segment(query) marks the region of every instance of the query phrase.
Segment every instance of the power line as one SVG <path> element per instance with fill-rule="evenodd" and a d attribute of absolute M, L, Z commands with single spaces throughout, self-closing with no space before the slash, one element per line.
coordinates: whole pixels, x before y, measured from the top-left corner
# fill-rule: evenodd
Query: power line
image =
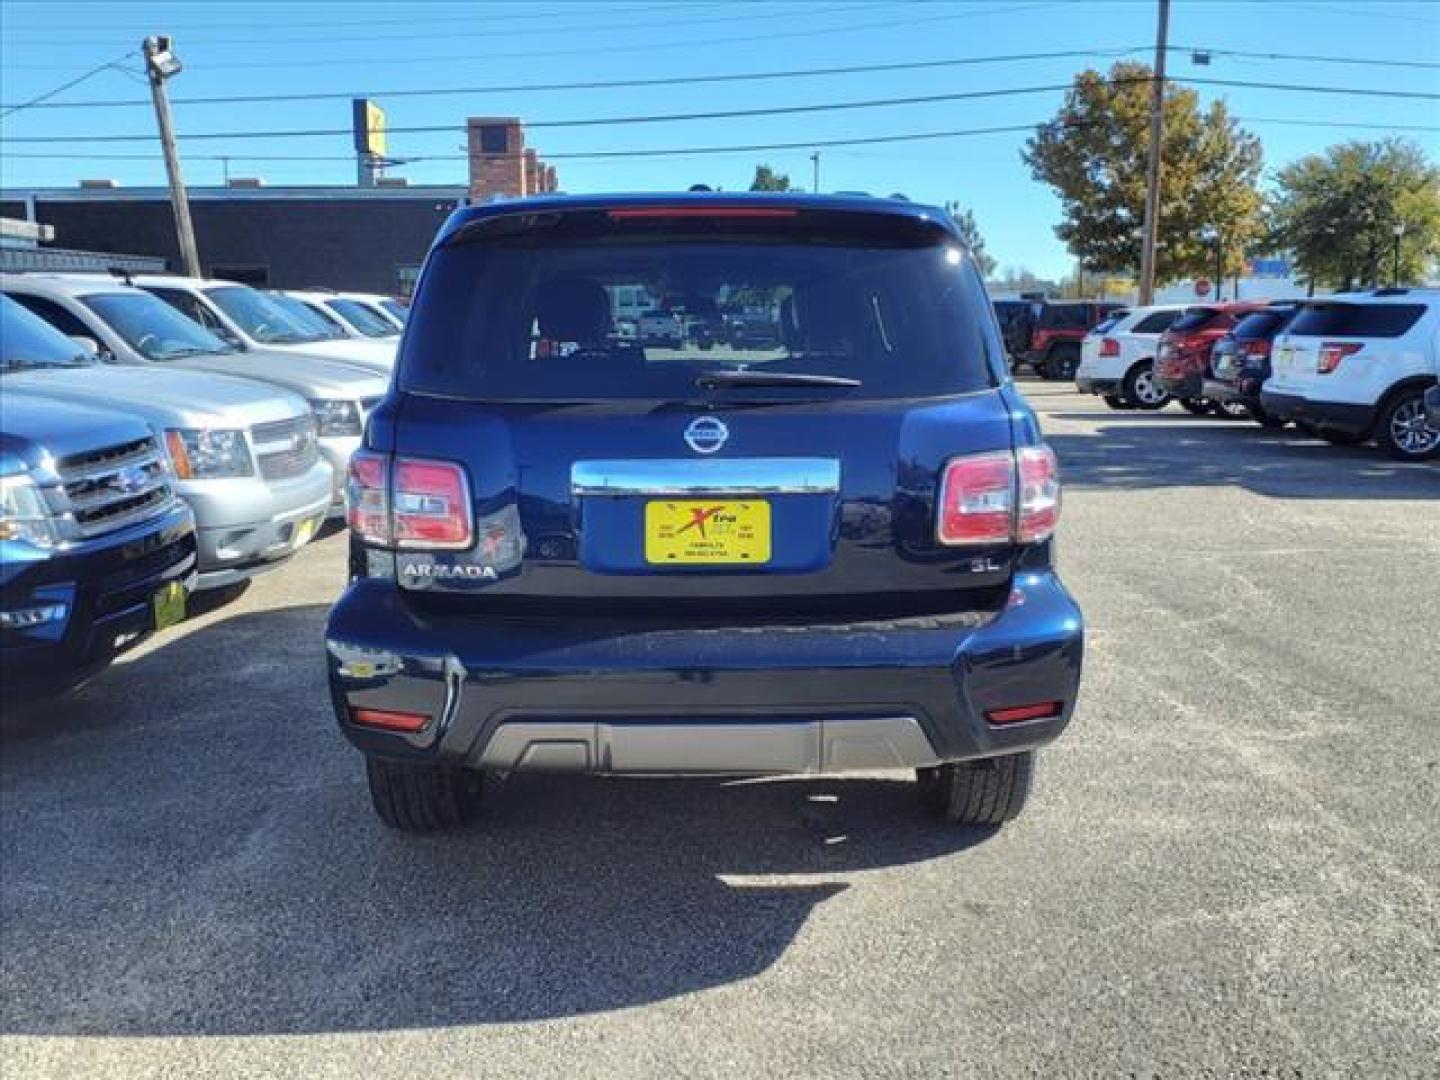
<path fill-rule="evenodd" d="M 1071 83 L 1036 86 L 800 105 L 663 114 L 649 114 L 618 117 L 584 118 L 526 122 L 527 129 L 544 129 L 677 122 L 803 114 L 1005 97 L 1068 90 Z M 317 137 L 351 134 L 350 128 L 204 133 L 186 135 L 185 141 L 236 139 Z M 0 143 L 124 142 L 151 141 L 151 134 L 96 134 L 87 136 L 5 136 Z M 389 126 L 387 134 L 431 134 L 464 130 L 458 123 L 436 125 Z M 1118 80 L 1109 80 L 1110 84 L 1149 82 L 1149 76 L 1137 76 Z"/>
<path fill-rule="evenodd" d="M 51 90 L 18 104 L 0 107 L 0 118 L 8 117 L 12 114 L 28 108 L 44 107 L 47 100 L 108 69 L 116 68 L 126 60 L 136 57 L 136 53 L 132 50 L 115 59 L 101 64 Z"/>
<path fill-rule="evenodd" d="M 1293 61 L 1390 68 L 1428 69 L 1440 69 L 1440 62 L 1418 60 L 1268 52 L 1257 52 L 1214 48 L 1203 46 L 1170 46 L 1167 51 L 1179 53 L 1207 53 L 1213 56 L 1246 59 Z"/>
<path fill-rule="evenodd" d="M 599 160 L 616 158 L 681 156 L 867 145 L 1034 131 L 1048 121 L 1031 123 L 944 131 L 913 132 L 874 136 L 859 136 L 845 139 L 715 145 L 690 147 L 630 148 L 617 150 L 546 153 L 545 160 Z M 1440 125 L 1400 125 L 1293 118 L 1239 116 L 1233 118 L 1242 123 L 1310 126 L 1340 129 L 1363 129 L 1423 132 L 1440 132 Z M 353 162 L 354 155 L 258 154 L 216 154 L 190 153 L 186 160 L 203 161 L 319 163 L 323 162 Z M 147 153 L 7 152 L 5 159 L 22 159 L 112 161 L 154 161 L 154 154 Z M 407 155 L 407 162 L 444 162 L 469 160 L 465 153 L 441 154 Z M 1072 122 L 1061 126 L 1072 129 L 1084 127 L 1088 123 Z"/>
<path fill-rule="evenodd" d="M 172 99 L 174 105 L 196 106 L 337 100 L 349 100 L 356 97 L 392 98 L 454 96 L 500 93 L 535 93 L 539 92 L 631 88 L 789 79 L 837 75 L 880 73 L 1014 62 L 1100 56 L 1117 57 L 1139 52 L 1144 47 L 1132 46 L 1000 55 L 990 55 L 907 62 L 896 62 L 773 71 L 519 85 L 504 84 L 464 87 L 221 96 Z M 79 108 L 150 107 L 148 98 L 121 101 L 51 102 L 42 108 Z"/>
<path fill-rule="evenodd" d="M 526 124 L 529 129 L 574 128 L 794 115 L 997 98 L 1071 90 L 1073 83 L 799 105 L 678 113 L 531 121 Z M 1170 80 L 1175 82 L 1205 86 L 1256 89 L 1400 99 L 1440 100 L 1440 93 L 1372 88 L 1327 86 L 1189 77 Z M 271 138 L 306 138 L 350 135 L 350 128 L 209 132 L 186 135 L 185 142 Z M 128 142 L 151 141 L 152 134 L 93 134 L 54 136 L 0 136 L 0 143 L 48 144 L 82 142 Z M 392 126 L 387 130 L 392 134 L 429 134 L 460 131 L 460 125 L 451 123 L 439 125 Z M 1110 86 L 1151 82 L 1149 75 L 1103 80 Z"/>

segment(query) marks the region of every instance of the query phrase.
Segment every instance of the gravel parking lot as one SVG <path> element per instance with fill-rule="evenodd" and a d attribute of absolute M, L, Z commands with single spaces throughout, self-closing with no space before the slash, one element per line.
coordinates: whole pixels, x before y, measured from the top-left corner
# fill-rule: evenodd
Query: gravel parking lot
<path fill-rule="evenodd" d="M 358 757 L 335 732 L 322 676 L 321 624 L 344 579 L 344 536 L 331 534 L 233 600 L 159 637 L 64 702 L 6 716 L 0 738 L 0 1070 L 7 1076 L 253 1075 L 886 1076 L 1071 1074 L 1214 1075 L 1433 1075 L 1440 1052 L 1440 754 L 1440 470 L 1216 420 L 1111 411 L 1060 386 L 1028 384 L 1067 473 L 1061 566 L 1089 619 L 1089 652 L 1080 712 L 1064 741 L 1044 755 L 1032 808 L 1004 832 L 949 831 L 921 816 L 906 777 L 688 783 L 517 777 L 498 793 L 488 818 L 467 833 L 420 839 L 387 832 L 370 813 Z"/>

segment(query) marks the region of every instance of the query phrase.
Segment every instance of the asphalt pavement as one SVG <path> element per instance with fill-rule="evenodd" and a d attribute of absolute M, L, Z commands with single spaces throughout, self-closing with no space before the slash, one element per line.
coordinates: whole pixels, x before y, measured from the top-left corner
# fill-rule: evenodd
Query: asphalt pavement
<path fill-rule="evenodd" d="M 470 831 L 420 838 L 387 832 L 370 811 L 359 758 L 333 729 L 320 645 L 326 607 L 344 584 L 344 535 L 330 534 L 235 598 L 154 639 L 67 700 L 7 715 L 0 726 L 0 1073 L 4 1076 L 767 1076 L 1435 1076 L 1440 1040 L 1440 465 L 1397 465 L 1376 454 L 1226 421 L 1113 411 L 1060 385 L 1027 383 L 1065 470 L 1061 572 L 1084 608 L 1090 633 L 1081 708 L 1064 739 L 1042 755 L 1036 792 L 1024 817 L 999 832 L 945 829 L 921 815 L 907 775 L 735 782 L 514 777 Z"/>

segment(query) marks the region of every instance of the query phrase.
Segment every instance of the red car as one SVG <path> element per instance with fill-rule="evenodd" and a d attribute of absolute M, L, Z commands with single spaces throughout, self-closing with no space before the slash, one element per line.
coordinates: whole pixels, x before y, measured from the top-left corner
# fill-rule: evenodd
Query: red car
<path fill-rule="evenodd" d="M 1248 302 L 1229 302 L 1188 308 L 1161 337 L 1155 368 L 1155 379 L 1159 388 L 1179 401 L 1187 410 L 1199 414 L 1209 411 L 1210 405 L 1204 400 L 1203 383 L 1208 374 L 1212 348 L 1234 328 L 1244 316 L 1264 308 L 1265 304 Z"/>

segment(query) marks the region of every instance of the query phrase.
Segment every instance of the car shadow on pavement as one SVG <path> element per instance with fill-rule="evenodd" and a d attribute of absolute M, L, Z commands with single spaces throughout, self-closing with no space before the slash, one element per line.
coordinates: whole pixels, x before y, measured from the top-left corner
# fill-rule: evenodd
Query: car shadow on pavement
<path fill-rule="evenodd" d="M 359 756 L 340 738 L 329 710 L 320 649 L 325 608 L 309 606 L 241 614 L 192 632 L 173 632 L 61 702 L 6 717 L 0 728 L 0 1031 L 6 1034 L 128 1036 L 277 1034 L 392 1029 L 554 1018 L 641 1005 L 747 979 L 766 971 L 791 945 L 813 910 L 851 885 L 845 875 L 953 855 L 988 838 L 990 831 L 947 829 L 922 815 L 908 780 L 815 778 L 757 781 L 630 781 L 521 775 L 498 787 L 485 818 L 465 832 L 417 837 L 386 831 L 369 809 Z"/>
<path fill-rule="evenodd" d="M 1371 447 L 1336 447 L 1294 429 L 1275 433 L 1255 425 L 1221 421 L 1201 422 L 1180 415 L 1114 414 L 1104 417 L 1109 423 L 1083 435 L 1047 430 L 1046 439 L 1059 456 L 1064 484 L 1077 489 L 1138 490 L 1174 487 L 1238 486 L 1268 497 L 1289 499 L 1440 500 L 1440 467 L 1435 463 L 1394 462 Z M 1065 420 L 1085 414 L 1064 413 Z"/>

